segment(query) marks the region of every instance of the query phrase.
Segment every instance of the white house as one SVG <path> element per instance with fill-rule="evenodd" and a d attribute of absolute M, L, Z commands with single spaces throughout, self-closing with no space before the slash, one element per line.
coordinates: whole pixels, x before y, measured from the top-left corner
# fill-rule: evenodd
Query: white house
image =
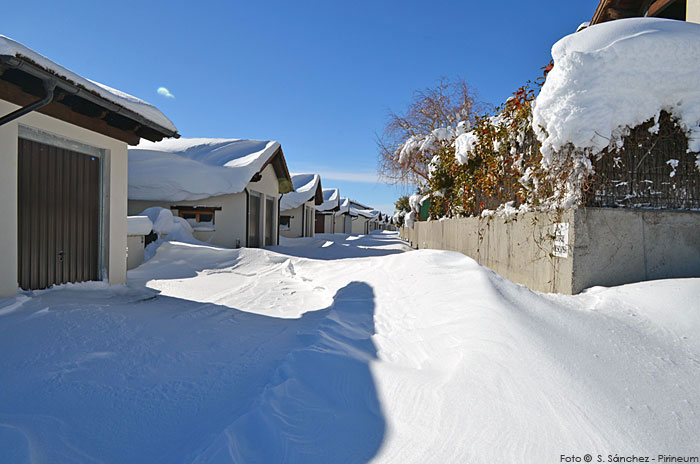
<path fill-rule="evenodd" d="M 357 213 L 351 211 L 349 198 L 340 197 L 338 210 L 334 214 L 334 222 L 333 227 L 334 233 L 347 234 L 352 233 L 352 221 L 353 213 L 356 218 Z"/>
<path fill-rule="evenodd" d="M 368 234 L 371 230 L 370 225 L 370 221 L 375 221 L 378 211 L 352 200 L 348 198 L 341 198 L 338 209 L 334 214 L 334 233 L 357 234 Z"/>
<path fill-rule="evenodd" d="M 279 195 L 292 191 L 293 187 L 281 146 L 275 141 L 232 139 L 189 138 L 176 140 L 167 140 L 157 143 L 142 143 L 129 151 L 129 215 L 136 215 L 148 208 L 156 206 L 171 209 L 174 215 L 184 218 L 193 226 L 195 238 L 219 246 L 231 248 L 276 245 L 278 241 Z"/>
<path fill-rule="evenodd" d="M 375 218 L 378 212 L 370 207 L 355 201 L 351 200 L 349 202 L 349 208 L 351 220 L 351 230 L 345 233 L 360 234 L 367 234 L 371 231 L 370 224 Z"/>
<path fill-rule="evenodd" d="M 0 298 L 16 294 L 18 287 L 27 290 L 46 288 L 56 284 L 104 279 L 112 285 L 126 281 L 127 212 L 127 144 L 137 144 L 141 138 L 157 142 L 165 137 L 178 137 L 177 130 L 170 120 L 148 103 L 78 75 L 11 39 L 0 35 L 0 199 L 0 248 L 4 255 L 0 269 Z"/>
<path fill-rule="evenodd" d="M 316 206 L 316 233 L 334 233 L 334 213 L 340 209 L 340 201 L 339 190 L 334 188 L 329 189 L 323 189 L 323 203 Z"/>
<path fill-rule="evenodd" d="M 291 176 L 292 182 L 294 187 L 294 191 L 282 195 L 280 202 L 280 234 L 286 237 L 292 238 L 305 237 L 313 237 L 315 229 L 315 215 L 316 205 L 321 205 L 323 202 L 323 196 L 320 178 L 319 174 L 296 174 Z"/>

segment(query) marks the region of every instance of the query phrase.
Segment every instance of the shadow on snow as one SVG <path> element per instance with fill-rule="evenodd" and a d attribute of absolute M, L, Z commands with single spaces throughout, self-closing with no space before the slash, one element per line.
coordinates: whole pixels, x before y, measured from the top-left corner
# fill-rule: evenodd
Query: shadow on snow
<path fill-rule="evenodd" d="M 282 254 L 297 257 L 324 260 L 331 260 L 383 256 L 396 254 L 411 250 L 411 248 L 399 241 L 396 234 L 377 234 L 364 235 L 332 234 L 317 234 L 313 237 L 290 239 L 281 238 L 281 244 L 277 246 L 266 247 L 266 249 Z"/>
<path fill-rule="evenodd" d="M 368 284 L 354 281 L 338 291 L 331 306 L 296 319 L 280 319 L 243 312 L 223 306 L 149 294 L 142 289 L 126 288 L 117 291 L 65 289 L 37 294 L 23 308 L 3 317 L 0 327 L 0 372 L 0 462 L 46 461 L 51 462 L 296 462 L 367 462 L 375 456 L 384 439 L 385 423 L 369 364 L 377 355 L 371 337 L 374 333 L 374 292 Z"/>

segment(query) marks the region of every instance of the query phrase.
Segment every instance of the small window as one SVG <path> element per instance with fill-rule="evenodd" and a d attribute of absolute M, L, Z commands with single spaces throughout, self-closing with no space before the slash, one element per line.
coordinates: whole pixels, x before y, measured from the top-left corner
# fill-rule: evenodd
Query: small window
<path fill-rule="evenodd" d="M 280 230 L 289 230 L 290 228 L 290 224 L 291 216 L 285 215 L 281 215 L 279 218 Z"/>
<path fill-rule="evenodd" d="M 178 216 L 187 220 L 194 230 L 204 231 L 209 230 L 214 230 L 214 212 L 206 209 L 187 209 L 183 208 L 178 210 Z"/>

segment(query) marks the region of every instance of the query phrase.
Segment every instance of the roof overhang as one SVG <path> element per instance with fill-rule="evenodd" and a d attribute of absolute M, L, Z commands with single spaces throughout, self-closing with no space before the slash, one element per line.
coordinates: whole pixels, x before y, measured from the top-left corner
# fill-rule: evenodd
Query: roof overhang
<path fill-rule="evenodd" d="M 314 196 L 315 204 L 316 206 L 320 205 L 324 203 L 323 192 L 320 176 L 319 177 L 319 178 L 315 192 Z"/>
<path fill-rule="evenodd" d="M 279 194 L 285 194 L 293 191 L 294 189 L 292 181 L 281 146 L 280 145 L 260 169 L 259 174 L 262 174 L 262 172 L 268 165 L 272 165 L 278 180 L 279 190 Z"/>
<path fill-rule="evenodd" d="M 670 11 L 663 13 L 670 7 L 682 3 L 684 4 L 686 0 L 600 0 L 599 4 L 595 11 L 592 19 L 590 25 L 597 24 L 613 20 L 633 17 L 674 17 L 673 14 L 669 16 L 664 15 L 674 12 Z"/>
<path fill-rule="evenodd" d="M 20 106 L 26 106 L 45 96 L 45 82 L 53 80 L 56 84 L 53 101 L 36 111 L 58 119 L 133 145 L 138 144 L 141 138 L 153 141 L 159 141 L 167 137 L 179 137 L 178 133 L 163 127 L 143 116 L 120 105 L 110 101 L 61 76 L 44 69 L 27 59 L 18 56 L 0 55 L 0 98 Z"/>

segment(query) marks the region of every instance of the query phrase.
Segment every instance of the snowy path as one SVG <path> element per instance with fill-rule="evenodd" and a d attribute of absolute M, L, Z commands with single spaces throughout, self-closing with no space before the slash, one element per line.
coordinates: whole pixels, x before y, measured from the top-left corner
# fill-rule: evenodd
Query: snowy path
<path fill-rule="evenodd" d="M 129 274 L 130 285 L 111 289 L 95 283 L 71 286 L 0 301 L 0 462 L 345 462 L 422 463 L 559 462 L 560 454 L 700 455 L 700 279 L 683 279 L 595 289 L 575 297 L 535 294 L 492 273 L 461 254 L 427 250 L 409 252 L 391 233 L 367 236 L 327 236 L 289 241 L 271 250 L 224 250 L 181 244 L 163 244 L 154 258 Z"/>

